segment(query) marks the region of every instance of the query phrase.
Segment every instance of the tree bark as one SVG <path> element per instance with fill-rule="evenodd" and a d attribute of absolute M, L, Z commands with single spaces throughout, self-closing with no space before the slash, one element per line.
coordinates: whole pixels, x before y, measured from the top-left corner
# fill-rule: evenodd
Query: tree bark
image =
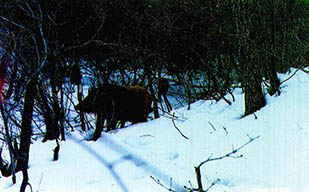
<path fill-rule="evenodd" d="M 278 78 L 276 71 L 276 60 L 274 51 L 275 49 L 275 13 L 274 0 L 272 0 L 272 15 L 271 13 L 272 21 L 272 40 L 271 51 L 272 49 L 271 63 L 267 66 L 266 67 L 267 73 L 266 75 L 267 77 L 270 81 L 271 88 L 269 89 L 269 93 L 271 96 L 275 94 L 275 93 L 279 93 L 277 94 L 280 95 L 280 81 Z"/>
<path fill-rule="evenodd" d="M 42 141 L 42 142 L 46 142 L 48 140 L 53 140 L 58 138 L 60 134 L 59 126 L 58 121 L 58 117 L 60 117 L 56 114 L 59 113 L 59 107 L 52 106 L 52 108 L 49 104 L 48 98 L 49 96 L 44 89 L 45 88 L 40 88 L 39 92 L 40 98 L 40 99 L 42 114 L 44 118 L 45 121 L 46 133 Z M 52 93 L 53 97 L 57 97 L 56 94 L 57 93 Z M 54 101 L 52 101 L 53 103 L 54 105 Z"/>
<path fill-rule="evenodd" d="M 60 117 L 60 131 L 61 141 L 65 141 L 66 137 L 65 139 L 64 121 L 65 123 L 65 113 L 64 100 L 64 96 L 63 89 L 61 86 L 60 93 L 61 94 L 60 98 L 61 108 L 59 116 L 60 115 L 59 119 Z"/>
<path fill-rule="evenodd" d="M 245 85 L 243 85 L 244 90 L 245 94 L 245 116 L 249 115 L 255 112 L 260 109 L 266 105 L 266 103 L 264 95 L 262 91 L 261 82 L 261 78 L 252 78 L 245 80 Z"/>
<path fill-rule="evenodd" d="M 247 66 L 243 76 L 242 86 L 244 90 L 245 108 L 245 116 L 252 114 L 266 105 L 266 103 L 261 84 L 262 82 L 262 78 L 260 73 L 258 70 L 258 66 L 255 65 L 257 64 L 250 63 L 246 64 L 242 64 Z"/>
<path fill-rule="evenodd" d="M 241 48 L 241 57 L 240 61 L 241 69 L 241 82 L 244 93 L 245 105 L 245 116 L 252 114 L 266 105 L 266 103 L 261 83 L 262 83 L 262 78 L 261 71 L 260 71 L 258 63 L 256 63 L 254 59 L 250 50 L 250 49 L 246 50 L 243 48 Z"/>
<path fill-rule="evenodd" d="M 34 103 L 37 91 L 36 86 L 36 80 L 33 79 L 29 81 L 30 82 L 26 85 L 26 89 L 24 99 L 24 103 L 22 117 L 21 131 L 20 136 L 20 140 L 19 153 L 20 157 L 17 157 L 17 170 L 21 170 L 25 168 L 27 168 L 28 164 L 30 147 L 31 141 L 32 130 L 32 126 L 31 124 L 33 115 Z"/>
<path fill-rule="evenodd" d="M 83 89 L 81 84 L 79 85 L 77 85 L 77 96 L 79 104 L 81 102 L 82 102 Z M 81 127 L 82 131 L 86 131 L 85 119 L 84 116 L 83 112 L 78 112 L 80 117 Z"/>

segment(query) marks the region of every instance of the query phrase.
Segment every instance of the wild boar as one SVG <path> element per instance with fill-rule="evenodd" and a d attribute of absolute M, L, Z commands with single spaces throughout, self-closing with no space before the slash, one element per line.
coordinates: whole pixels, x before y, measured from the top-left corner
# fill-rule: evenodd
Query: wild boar
<path fill-rule="evenodd" d="M 96 113 L 97 115 L 101 115 L 106 119 L 108 123 L 107 128 L 108 131 L 116 128 L 117 121 L 121 121 L 121 127 L 124 127 L 125 122 L 129 121 L 133 123 L 146 122 L 148 114 L 152 111 L 151 106 L 152 100 L 150 95 L 145 88 L 139 86 L 129 87 L 127 88 L 116 85 L 109 84 L 101 86 L 97 88 L 91 88 L 88 93 L 87 97 L 74 108 L 82 112 L 91 113 Z"/>

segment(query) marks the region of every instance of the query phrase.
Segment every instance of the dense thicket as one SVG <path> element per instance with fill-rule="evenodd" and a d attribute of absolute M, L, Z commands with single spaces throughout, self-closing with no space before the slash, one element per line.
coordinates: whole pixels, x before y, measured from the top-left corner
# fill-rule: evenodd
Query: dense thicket
<path fill-rule="evenodd" d="M 7 73 L 6 79 L 7 88 L 4 94 L 5 102 L 1 104 L 8 120 L 6 125 L 12 131 L 1 130 L 0 140 L 7 141 L 8 136 L 16 141 L 16 145 L 9 148 L 19 162 L 16 170 L 23 170 L 28 161 L 28 154 L 32 135 L 39 134 L 44 136 L 44 141 L 58 138 L 65 139 L 65 130 L 73 129 L 70 111 L 70 99 L 74 91 L 74 86 L 78 85 L 79 99 L 81 99 L 81 82 L 95 85 L 103 83 L 114 83 L 125 86 L 130 85 L 145 85 L 154 97 L 157 95 L 157 83 L 161 77 L 167 78 L 172 86 L 168 93 L 190 104 L 197 99 L 223 99 L 230 103 L 224 96 L 236 87 L 242 87 L 245 94 L 245 115 L 251 114 L 265 105 L 264 93 L 261 84 L 267 85 L 269 94 L 280 94 L 280 83 L 276 72 L 286 72 L 291 67 L 303 67 L 308 65 L 309 51 L 308 25 L 309 21 L 309 5 L 301 0 L 272 1 L 266 0 L 230 0 L 226 1 L 210 0 L 113 0 L 65 0 L 61 1 L 51 0 L 7 0 L 0 2 L 0 31 L 1 67 L 5 66 Z M 8 164 L 0 163 L 1 170 L 10 170 L 4 173 L 9 176 L 13 169 L 8 169 Z M 82 115 L 80 120 L 84 122 Z M 45 125 L 45 129 L 40 129 Z"/>

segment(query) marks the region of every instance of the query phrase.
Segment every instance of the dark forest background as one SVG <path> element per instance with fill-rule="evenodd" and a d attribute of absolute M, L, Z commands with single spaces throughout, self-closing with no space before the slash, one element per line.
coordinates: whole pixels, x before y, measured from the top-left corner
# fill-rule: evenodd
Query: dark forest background
<path fill-rule="evenodd" d="M 309 3 L 299 0 L 166 0 L 45 0 L 2 0 L 0 4 L 0 35 L 1 61 L 0 72 L 5 78 L 5 88 L 2 95 L 1 112 L 3 124 L 0 128 L 0 140 L 8 145 L 11 153 L 11 162 L 18 161 L 15 165 L 0 158 L 2 175 L 8 176 L 19 170 L 23 171 L 25 180 L 23 184 L 27 183 L 27 169 L 31 138 L 43 137 L 47 140 L 58 139 L 65 140 L 65 132 L 80 128 L 72 126 L 72 95 L 77 93 L 79 101 L 83 98 L 82 86 L 86 84 L 96 86 L 103 83 L 111 83 L 123 86 L 138 85 L 146 87 L 155 99 L 157 96 L 157 84 L 161 77 L 167 78 L 171 86 L 168 94 L 188 104 L 200 99 L 223 99 L 229 104 L 233 102 L 224 97 L 240 86 L 244 92 L 245 106 L 244 115 L 252 114 L 266 104 L 263 87 L 267 87 L 267 93 L 271 95 L 280 95 L 280 81 L 276 74 L 288 72 L 291 67 L 300 68 L 308 66 L 309 52 Z M 79 121 L 83 130 L 87 130 L 87 124 L 80 113 Z M 157 104 L 155 100 L 155 116 L 158 117 Z"/>

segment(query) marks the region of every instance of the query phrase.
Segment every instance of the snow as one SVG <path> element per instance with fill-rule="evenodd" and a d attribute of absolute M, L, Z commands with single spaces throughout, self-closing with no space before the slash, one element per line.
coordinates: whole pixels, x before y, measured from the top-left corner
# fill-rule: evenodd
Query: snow
<path fill-rule="evenodd" d="M 226 158 L 216 161 L 207 162 L 201 168 L 203 187 L 205 191 L 213 182 L 217 183 L 208 191 L 215 192 L 302 192 L 309 191 L 309 141 L 308 137 L 309 129 L 309 118 L 308 114 L 309 104 L 309 75 L 301 71 L 297 71 L 296 75 L 282 85 L 282 91 L 280 96 L 271 97 L 266 95 L 267 105 L 253 115 L 242 117 L 244 111 L 243 94 L 239 88 L 234 91 L 235 101 L 231 106 L 223 101 L 198 101 L 191 105 L 191 109 L 180 108 L 173 111 L 178 118 L 174 122 L 177 127 L 188 139 L 182 137 L 166 114 L 158 119 L 134 125 L 109 133 L 103 133 L 102 137 L 96 142 L 86 141 L 87 134 L 76 131 L 68 134 L 66 142 L 61 142 L 59 160 L 55 162 L 52 161 L 53 150 L 55 142 L 42 143 L 38 141 L 34 142 L 31 146 L 30 156 L 29 181 L 34 191 L 45 192 L 84 192 L 88 191 L 121 192 L 166 192 L 167 190 L 155 181 L 159 181 L 163 185 L 176 191 L 185 191 L 184 186 L 197 188 L 197 184 L 194 168 L 211 156 L 213 158 L 223 156 L 249 141 L 253 137 L 261 136 L 240 150 L 236 155 L 242 155 L 241 158 Z M 17 184 L 12 185 L 11 178 L 0 177 L 0 191 L 9 192 L 18 191 L 22 180 L 22 174 L 17 173 Z M 295 70 L 288 74 L 280 75 L 281 80 L 288 78 Z"/>

